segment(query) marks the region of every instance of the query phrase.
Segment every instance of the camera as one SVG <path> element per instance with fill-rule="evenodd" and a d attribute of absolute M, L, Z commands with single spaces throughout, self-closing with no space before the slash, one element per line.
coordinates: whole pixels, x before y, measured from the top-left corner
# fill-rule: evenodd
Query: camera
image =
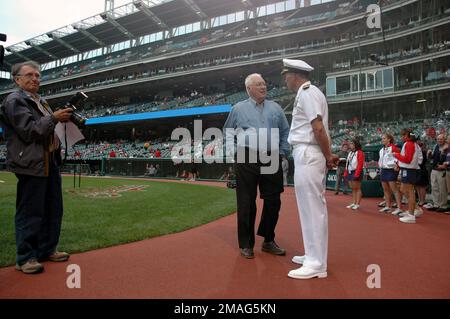
<path fill-rule="evenodd" d="M 87 118 L 77 112 L 76 113 L 77 109 L 83 107 L 85 102 L 88 97 L 84 92 L 77 92 L 66 104 L 66 105 L 59 109 L 71 108 L 73 111 L 70 119 L 73 123 L 79 127 L 84 127 L 86 122 Z"/>

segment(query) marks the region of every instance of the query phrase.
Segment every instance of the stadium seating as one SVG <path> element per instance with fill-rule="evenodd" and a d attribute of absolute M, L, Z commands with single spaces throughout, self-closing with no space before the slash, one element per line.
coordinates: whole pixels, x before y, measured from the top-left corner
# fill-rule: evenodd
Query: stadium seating
<path fill-rule="evenodd" d="M 333 151 L 337 151 L 340 147 L 343 141 L 348 141 L 354 138 L 359 138 L 363 146 L 376 145 L 381 144 L 381 134 L 387 132 L 393 135 L 399 143 L 400 131 L 406 128 L 412 128 L 430 148 L 435 142 L 434 138 L 428 135 L 428 129 L 432 127 L 437 132 L 445 132 L 450 135 L 450 109 L 440 115 L 432 118 L 403 121 L 384 122 L 374 123 L 366 123 L 362 126 L 356 127 L 352 124 L 347 124 L 343 121 L 330 129 Z M 171 158 L 171 151 L 176 142 L 161 138 L 153 141 L 138 141 L 134 142 L 121 140 L 120 141 L 82 142 L 75 145 L 68 153 L 68 159 L 95 160 L 100 160 L 104 158 L 109 158 L 110 151 L 114 151 L 116 158 L 155 159 L 155 152 L 158 148 L 161 153 L 161 158 L 166 159 Z M 4 161 L 6 157 L 6 147 L 5 143 L 0 142 L 0 161 Z M 214 154 L 225 154 L 218 151 L 217 144 L 212 146 L 214 149 Z M 212 141 L 203 141 L 203 147 L 205 150 Z"/>

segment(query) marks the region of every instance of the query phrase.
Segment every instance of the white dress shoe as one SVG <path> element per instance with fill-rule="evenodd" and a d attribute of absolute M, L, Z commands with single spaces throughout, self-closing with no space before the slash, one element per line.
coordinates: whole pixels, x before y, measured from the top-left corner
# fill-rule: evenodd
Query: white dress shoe
<path fill-rule="evenodd" d="M 292 258 L 292 262 L 298 264 L 303 265 L 303 264 L 305 260 L 305 256 L 304 255 L 302 256 L 295 256 Z"/>
<path fill-rule="evenodd" d="M 347 206 L 346 207 L 346 208 L 351 209 L 352 209 L 355 204 L 353 203 Z"/>
<path fill-rule="evenodd" d="M 309 279 L 317 277 L 320 278 L 326 278 L 327 276 L 327 272 L 325 271 L 316 270 L 303 266 L 299 268 L 294 270 L 293 270 L 288 273 L 288 277 L 296 279 Z"/>

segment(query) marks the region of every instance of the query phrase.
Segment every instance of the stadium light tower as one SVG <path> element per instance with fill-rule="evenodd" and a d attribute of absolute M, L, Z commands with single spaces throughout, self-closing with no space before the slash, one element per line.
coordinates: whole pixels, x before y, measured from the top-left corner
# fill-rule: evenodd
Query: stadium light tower
<path fill-rule="evenodd" d="M 103 11 L 108 12 L 113 12 L 115 7 L 114 2 L 114 0 L 105 0 L 105 7 L 104 5 L 105 10 Z"/>

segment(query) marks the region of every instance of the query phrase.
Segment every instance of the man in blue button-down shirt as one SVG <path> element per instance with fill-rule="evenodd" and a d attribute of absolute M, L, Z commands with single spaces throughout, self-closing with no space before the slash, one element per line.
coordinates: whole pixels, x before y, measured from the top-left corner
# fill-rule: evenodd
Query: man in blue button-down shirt
<path fill-rule="evenodd" d="M 234 105 L 224 126 L 227 156 L 234 156 L 235 150 L 237 150 L 235 169 L 237 186 L 236 191 L 237 198 L 238 238 L 241 255 L 246 258 L 254 258 L 253 248 L 255 243 L 255 235 L 254 228 L 257 208 L 256 204 L 257 188 L 259 185 L 260 197 L 265 201 L 257 234 L 265 238 L 262 248 L 263 251 L 277 255 L 285 255 L 286 251 L 278 246 L 275 242 L 275 227 L 277 223 L 281 204 L 280 195 L 283 191 L 283 172 L 280 164 L 282 157 L 287 157 L 289 150 L 287 139 L 289 132 L 289 124 L 283 111 L 277 103 L 265 99 L 267 94 L 266 83 L 260 74 L 250 74 L 245 81 L 245 85 L 250 98 Z"/>

